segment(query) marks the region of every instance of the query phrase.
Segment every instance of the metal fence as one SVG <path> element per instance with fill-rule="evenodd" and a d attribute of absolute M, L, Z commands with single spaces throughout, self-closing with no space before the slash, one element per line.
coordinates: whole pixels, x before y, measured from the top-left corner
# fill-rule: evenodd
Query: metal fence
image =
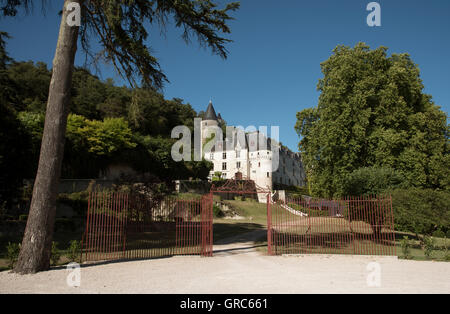
<path fill-rule="evenodd" d="M 82 242 L 82 261 L 91 261 L 127 259 L 139 259 L 189 254 L 207 256 L 212 256 L 212 202 L 208 194 L 201 199 L 189 200 L 184 200 L 172 197 L 167 197 L 159 201 L 152 200 L 142 195 L 130 195 L 126 193 L 114 192 L 90 192 L 86 228 Z"/>
<path fill-rule="evenodd" d="M 367 255 L 396 255 L 394 229 L 394 220 L 392 208 L 392 200 L 390 196 L 365 196 L 335 200 L 318 200 L 309 198 L 295 199 L 287 199 L 286 201 L 268 202 L 268 251 L 270 255 L 293 254 L 344 254 Z"/>

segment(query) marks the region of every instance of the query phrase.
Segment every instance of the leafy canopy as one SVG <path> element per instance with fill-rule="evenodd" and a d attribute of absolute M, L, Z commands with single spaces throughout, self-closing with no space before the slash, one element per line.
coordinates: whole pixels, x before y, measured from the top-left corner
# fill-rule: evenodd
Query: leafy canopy
<path fill-rule="evenodd" d="M 353 48 L 338 45 L 333 51 L 333 55 L 321 65 L 323 75 L 318 84 L 320 94 L 318 106 L 314 108 L 309 108 L 297 113 L 297 122 L 295 128 L 301 139 L 299 145 L 313 195 L 330 196 L 342 194 L 342 187 L 347 176 L 359 168 L 372 166 L 393 169 L 406 179 L 409 186 L 448 189 L 450 185 L 450 162 L 447 115 L 434 104 L 431 96 L 424 93 L 419 68 L 410 58 L 409 54 L 395 54 L 387 57 L 387 48 L 383 47 L 372 50 L 365 43 L 359 43 Z"/>

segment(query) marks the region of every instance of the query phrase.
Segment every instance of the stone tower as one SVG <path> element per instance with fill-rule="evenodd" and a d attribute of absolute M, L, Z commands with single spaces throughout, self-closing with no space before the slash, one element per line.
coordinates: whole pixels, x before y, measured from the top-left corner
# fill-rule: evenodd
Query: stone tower
<path fill-rule="evenodd" d="M 202 153 L 203 156 L 203 146 L 206 140 L 208 134 L 207 131 L 210 128 L 215 127 L 219 127 L 219 122 L 214 108 L 211 99 L 205 113 L 205 115 L 201 123 L 201 133 Z"/>

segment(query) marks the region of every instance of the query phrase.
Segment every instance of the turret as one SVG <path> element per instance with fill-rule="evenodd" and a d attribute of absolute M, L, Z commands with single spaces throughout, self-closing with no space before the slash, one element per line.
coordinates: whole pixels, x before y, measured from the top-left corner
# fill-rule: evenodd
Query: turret
<path fill-rule="evenodd" d="M 218 127 L 219 125 L 218 117 L 217 116 L 211 100 L 210 101 L 201 124 L 202 153 L 203 155 L 203 146 L 207 137 L 208 134 L 207 129 L 213 127 Z"/>

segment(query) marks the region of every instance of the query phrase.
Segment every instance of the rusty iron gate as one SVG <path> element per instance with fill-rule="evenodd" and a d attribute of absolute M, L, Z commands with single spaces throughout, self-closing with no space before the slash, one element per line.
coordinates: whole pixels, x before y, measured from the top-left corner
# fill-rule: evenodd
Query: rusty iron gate
<path fill-rule="evenodd" d="M 167 197 L 161 200 L 155 201 L 148 198 L 143 195 L 131 195 L 127 193 L 115 192 L 90 192 L 85 232 L 82 241 L 82 261 L 91 261 L 151 258 L 178 255 L 191 255 L 212 256 L 212 198 L 209 194 L 197 199 L 188 200 L 171 197 Z"/>
<path fill-rule="evenodd" d="M 372 196 L 350 197 L 339 200 L 329 200 L 305 198 L 274 202 L 271 200 L 267 202 L 267 219 L 268 231 L 267 238 L 269 255 L 296 254 L 343 254 L 366 255 L 396 255 L 394 228 L 394 220 L 391 197 L 386 195 Z"/>

